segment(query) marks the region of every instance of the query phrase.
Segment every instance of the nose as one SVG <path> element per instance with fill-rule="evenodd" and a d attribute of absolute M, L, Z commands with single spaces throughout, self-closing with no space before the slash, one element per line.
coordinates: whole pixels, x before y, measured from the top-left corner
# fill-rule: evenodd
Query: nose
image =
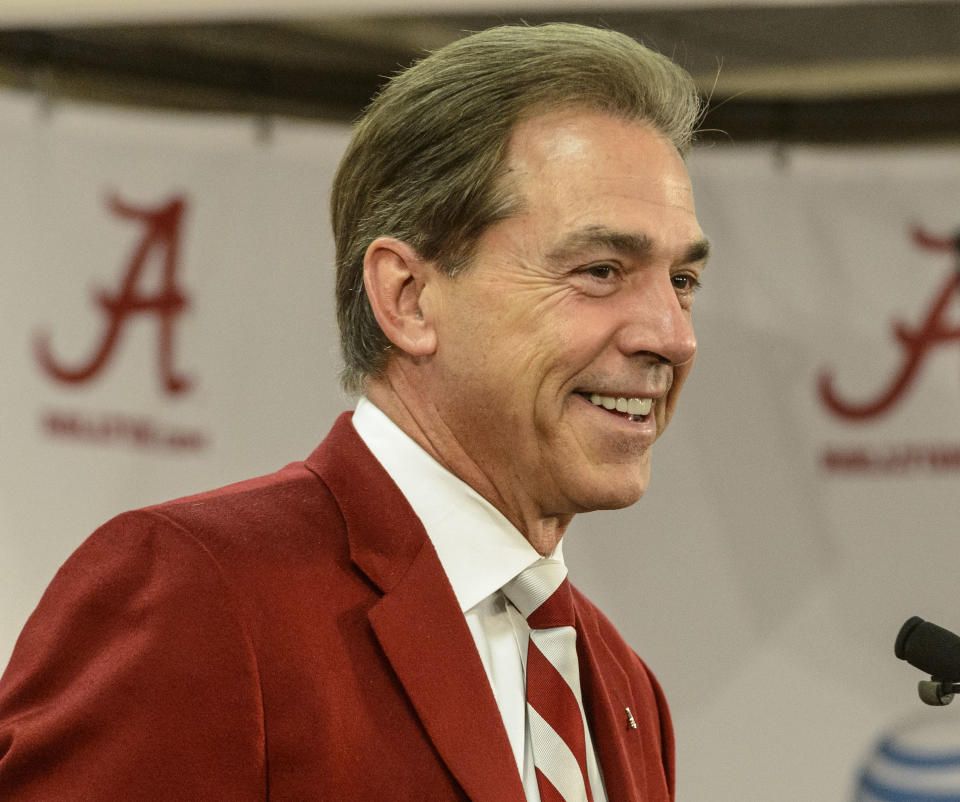
<path fill-rule="evenodd" d="M 670 275 L 651 276 L 630 291 L 625 310 L 624 323 L 619 332 L 619 347 L 626 355 L 647 354 L 678 367 L 689 362 L 695 357 L 697 345 L 691 319 L 690 298 L 681 301 Z"/>

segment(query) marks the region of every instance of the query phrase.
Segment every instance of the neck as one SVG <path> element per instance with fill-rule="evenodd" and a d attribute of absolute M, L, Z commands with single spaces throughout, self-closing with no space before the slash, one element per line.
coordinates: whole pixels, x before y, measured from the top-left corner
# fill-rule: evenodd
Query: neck
<path fill-rule="evenodd" d="M 546 556 L 554 550 L 572 519 L 572 515 L 544 515 L 535 504 L 513 492 L 520 482 L 500 481 L 489 475 L 472 456 L 471 444 L 460 441 L 455 432 L 446 425 L 441 412 L 420 389 L 421 384 L 393 361 L 382 377 L 370 379 L 366 388 L 366 396 L 405 433 L 441 465 L 475 490 L 503 514 L 541 555 Z"/>

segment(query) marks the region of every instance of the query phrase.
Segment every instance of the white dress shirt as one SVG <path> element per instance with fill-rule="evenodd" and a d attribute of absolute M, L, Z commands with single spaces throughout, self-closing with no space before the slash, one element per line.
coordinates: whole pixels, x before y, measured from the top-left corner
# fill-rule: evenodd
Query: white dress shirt
<path fill-rule="evenodd" d="M 526 740 L 525 663 L 530 630 L 524 617 L 507 600 L 499 588 L 541 557 L 520 532 L 488 501 L 437 462 L 369 400 L 361 398 L 351 421 L 358 434 L 395 482 L 422 523 L 434 547 L 470 629 L 499 708 L 529 802 L 541 802 L 531 753 Z M 594 802 L 607 802 L 590 733 L 586 730 L 588 771 Z M 562 544 L 558 544 L 551 557 L 563 561 Z"/>

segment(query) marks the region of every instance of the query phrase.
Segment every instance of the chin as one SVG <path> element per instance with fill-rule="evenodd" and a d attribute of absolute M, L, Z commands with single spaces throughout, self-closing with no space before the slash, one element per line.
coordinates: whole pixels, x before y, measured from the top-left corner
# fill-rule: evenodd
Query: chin
<path fill-rule="evenodd" d="M 624 509 L 631 506 L 636 503 L 642 498 L 645 491 L 641 490 L 633 493 L 609 494 L 599 498 L 594 498 L 585 509 L 588 511 Z"/>
<path fill-rule="evenodd" d="M 631 482 L 622 482 L 617 483 L 601 482 L 589 487 L 581 485 L 572 496 L 583 512 L 589 511 L 622 509 L 631 506 L 640 500 L 646 491 L 648 483 L 648 476 L 646 475 Z"/>

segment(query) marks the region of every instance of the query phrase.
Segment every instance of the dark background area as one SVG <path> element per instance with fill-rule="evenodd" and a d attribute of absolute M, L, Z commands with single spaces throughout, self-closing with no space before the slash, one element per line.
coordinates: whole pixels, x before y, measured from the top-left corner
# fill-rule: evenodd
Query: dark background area
<path fill-rule="evenodd" d="M 834 5 L 592 11 L 498 15 L 465 14 L 333 17 L 170 24 L 0 29 L 0 84 L 42 94 L 54 103 L 58 97 L 117 104 L 349 121 L 357 116 L 386 76 L 466 32 L 506 22 L 574 21 L 617 29 L 674 58 L 692 72 L 710 105 L 702 138 L 739 143 L 762 141 L 834 143 L 881 142 L 955 142 L 960 139 L 960 2 L 838 4 Z"/>

